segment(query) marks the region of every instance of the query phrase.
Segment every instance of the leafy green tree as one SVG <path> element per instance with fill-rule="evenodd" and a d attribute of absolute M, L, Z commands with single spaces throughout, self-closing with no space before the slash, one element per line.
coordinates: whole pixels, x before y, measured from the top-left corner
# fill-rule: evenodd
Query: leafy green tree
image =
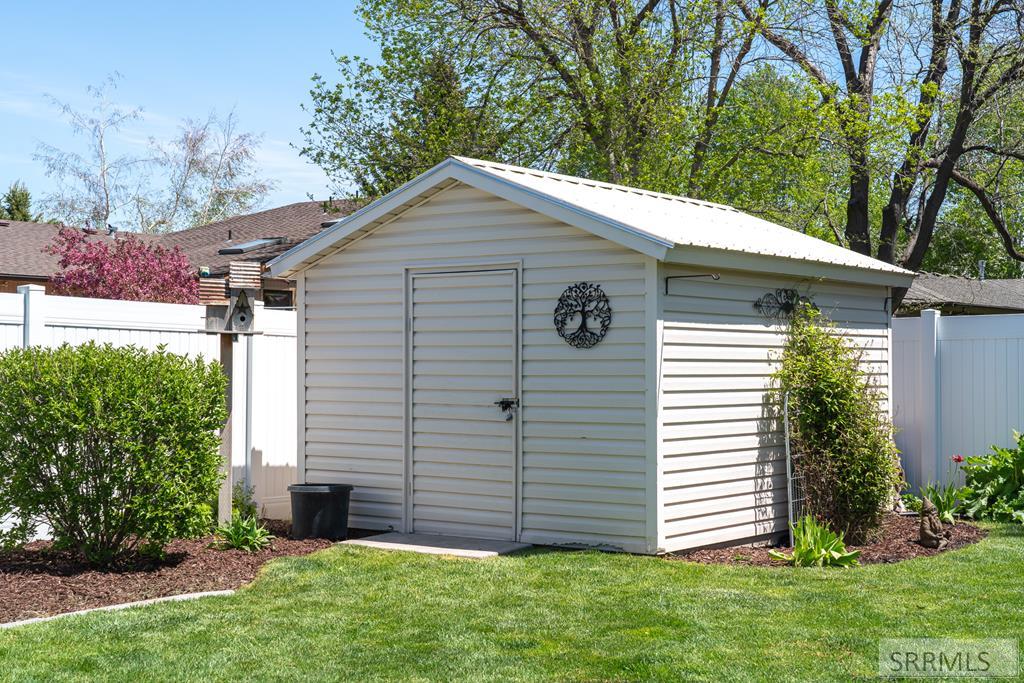
<path fill-rule="evenodd" d="M 958 188 L 972 194 L 1012 258 L 1024 261 L 982 171 L 1010 159 L 1023 159 L 1020 135 L 1004 135 L 984 121 L 1001 113 L 1019 95 L 1024 84 L 1024 10 L 1019 2 L 1000 0 L 911 0 L 903 4 L 887 0 L 779 0 L 757 8 L 736 0 L 738 8 L 771 47 L 817 88 L 825 116 L 822 136 L 845 156 L 846 206 L 842 235 L 844 244 L 855 251 L 916 270 L 922 265 L 937 228 Z"/>
<path fill-rule="evenodd" d="M 378 65 L 347 56 L 338 57 L 338 83 L 314 75 L 304 154 L 323 168 L 337 184 L 363 194 L 381 195 L 450 154 L 478 156 L 716 201 L 732 201 L 744 209 L 811 230 L 827 229 L 815 214 L 827 191 L 827 171 L 816 157 L 817 93 L 798 78 L 780 72 L 758 59 L 756 25 L 739 16 L 729 0 L 660 0 L 612 3 L 584 0 L 559 3 L 495 0 L 363 0 L 359 13 L 382 53 Z"/>
<path fill-rule="evenodd" d="M 382 48 L 379 65 L 340 56 L 337 86 L 315 75 L 305 153 L 338 181 L 378 195 L 409 175 L 408 157 L 417 156 L 424 163 L 465 147 L 458 126 L 436 124 L 473 110 L 485 139 L 498 141 L 465 153 L 707 200 L 724 202 L 912 270 L 921 267 L 937 230 L 961 202 L 986 220 L 1012 259 L 1020 260 L 1009 208 L 1016 163 L 1024 159 L 1024 140 L 1019 129 L 996 124 L 1024 87 L 1024 10 L 1016 0 L 720 0 L 572 0 L 556 3 L 534 0 L 363 0 L 359 9 L 370 35 Z M 359 165 L 403 169 L 393 177 L 360 182 Z M 424 55 L 444 54 L 454 80 L 437 79 Z M 425 87 L 453 95 L 425 98 Z M 419 139 L 421 148 L 415 156 L 406 152 Z M 402 138 L 408 145 L 380 144 Z"/>
<path fill-rule="evenodd" d="M 685 187 L 675 187 L 676 192 L 731 205 L 764 218 L 831 241 L 839 239 L 835 217 L 841 210 L 835 166 L 841 166 L 841 159 L 822 150 L 817 132 L 820 128 L 822 116 L 814 89 L 768 65 L 762 65 L 738 81 L 730 96 L 729 106 L 723 108 L 718 121 L 720 128 L 707 145 L 698 174 L 690 176 Z M 696 163 L 698 151 L 695 147 L 692 158 Z"/>
<path fill-rule="evenodd" d="M 975 212 L 961 210 L 967 208 L 957 206 L 935 230 L 931 246 L 921 266 L 921 271 L 973 278 L 980 277 L 979 261 L 985 261 L 985 273 L 987 278 L 1019 278 L 1023 276 L 1022 264 L 1008 255 L 1001 241 L 993 232 L 983 216 L 972 216 Z"/>
<path fill-rule="evenodd" d="M 352 89 L 365 92 L 381 86 L 381 70 L 357 60 L 344 61 L 346 84 L 332 87 L 319 78 L 314 85 L 314 98 L 328 106 L 317 106 L 313 112 L 313 120 L 305 132 L 310 144 L 302 151 L 333 176 L 353 181 L 360 194 L 373 197 L 380 196 L 410 180 L 450 155 L 493 157 L 499 155 L 509 136 L 498 125 L 494 111 L 483 105 L 473 106 L 452 61 L 444 53 L 434 53 L 413 64 L 414 86 L 406 97 L 390 97 L 374 106 L 346 94 Z"/>
<path fill-rule="evenodd" d="M 14 181 L 0 199 L 0 219 L 33 222 L 42 222 L 41 214 L 33 213 L 31 209 L 31 195 L 26 185 L 20 181 Z"/>
<path fill-rule="evenodd" d="M 310 104 L 304 106 L 312 120 L 302 131 L 306 142 L 301 153 L 322 168 L 342 191 L 373 197 L 382 195 L 451 154 L 484 157 L 528 165 L 543 164 L 544 150 L 550 147 L 550 104 L 537 90 L 545 86 L 514 64 L 495 67 L 497 40 L 487 35 L 478 40 L 466 40 L 448 20 L 451 7 L 439 2 L 365 0 L 359 14 L 382 50 L 380 64 L 344 55 L 337 57 L 337 83 L 332 83 L 319 74 L 314 75 Z"/>

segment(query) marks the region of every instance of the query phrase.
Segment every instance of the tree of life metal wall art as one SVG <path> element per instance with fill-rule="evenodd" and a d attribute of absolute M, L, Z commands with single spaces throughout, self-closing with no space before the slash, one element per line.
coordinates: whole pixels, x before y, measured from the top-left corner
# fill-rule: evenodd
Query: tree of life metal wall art
<path fill-rule="evenodd" d="M 583 349 L 593 347 L 605 337 L 611 322 L 612 312 L 609 300 L 599 284 L 580 282 L 568 287 L 561 295 L 554 311 L 554 323 L 557 334 L 573 347 Z"/>
<path fill-rule="evenodd" d="M 789 319 L 800 304 L 814 305 L 811 299 L 805 296 L 801 296 L 795 289 L 778 289 L 772 292 L 767 293 L 754 302 L 754 309 L 766 319 L 779 321 Z"/>

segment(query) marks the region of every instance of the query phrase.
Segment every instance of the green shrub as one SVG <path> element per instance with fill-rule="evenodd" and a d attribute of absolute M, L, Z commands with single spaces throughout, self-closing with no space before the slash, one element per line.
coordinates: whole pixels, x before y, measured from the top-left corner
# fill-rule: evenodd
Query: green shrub
<path fill-rule="evenodd" d="M 847 551 L 841 534 L 834 533 L 827 526 L 820 524 L 810 515 L 806 515 L 793 526 L 794 542 L 793 553 L 788 555 L 776 550 L 770 550 L 769 555 L 774 559 L 799 567 L 850 567 L 859 565 L 860 551 Z"/>
<path fill-rule="evenodd" d="M 965 476 L 965 487 L 961 490 L 962 501 L 961 510 L 966 516 L 977 519 L 990 519 L 998 521 L 1014 521 L 1024 523 L 1024 434 L 1014 432 L 1016 446 L 1012 448 L 992 447 L 992 454 L 968 457 L 962 466 Z"/>
<path fill-rule="evenodd" d="M 253 497 L 254 493 L 254 488 L 245 486 L 244 482 L 236 482 L 232 488 L 232 513 L 236 512 L 244 518 L 256 518 L 258 514 L 258 509 Z"/>
<path fill-rule="evenodd" d="M 213 546 L 220 549 L 235 549 L 250 552 L 255 552 L 269 546 L 271 542 L 271 534 L 259 520 L 254 517 L 245 517 L 236 511 L 232 513 L 231 521 L 219 527 L 215 532 L 218 539 Z"/>
<path fill-rule="evenodd" d="M 814 306 L 802 305 L 793 313 L 778 371 L 774 375 L 775 386 L 783 393 L 788 392 L 791 411 L 791 440 L 794 452 L 799 454 L 796 474 L 802 476 L 806 488 L 808 512 L 822 520 L 857 544 L 868 541 L 879 527 L 882 518 L 904 484 L 890 421 L 879 406 L 883 397 L 861 366 L 861 356 Z"/>
<path fill-rule="evenodd" d="M 218 431 L 226 419 L 225 397 L 226 379 L 218 364 L 193 360 L 167 352 L 89 343 L 75 347 L 12 349 L 0 355 L 0 518 L 10 515 L 17 524 L 0 538 L 7 545 L 21 543 L 41 524 L 48 525 L 58 546 L 75 550 L 94 565 L 109 565 L 136 551 L 159 555 L 170 539 L 209 533 L 210 500 L 214 499 L 221 480 Z"/>

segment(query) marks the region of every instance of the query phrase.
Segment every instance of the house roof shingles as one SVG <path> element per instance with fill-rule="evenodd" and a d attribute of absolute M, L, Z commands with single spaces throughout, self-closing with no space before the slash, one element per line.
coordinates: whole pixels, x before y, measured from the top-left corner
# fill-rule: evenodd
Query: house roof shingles
<path fill-rule="evenodd" d="M 346 200 L 335 200 L 330 203 L 319 201 L 298 202 L 181 231 L 159 235 L 137 235 L 167 248 L 180 247 L 195 268 L 208 267 L 214 275 L 226 273 L 231 261 L 254 261 L 265 262 L 321 231 L 324 223 L 334 222 L 355 210 L 357 203 Z M 0 224 L 0 277 L 49 278 L 58 271 L 58 257 L 45 251 L 62 227 L 54 224 L 2 220 Z M 283 238 L 280 243 L 272 244 L 240 254 L 218 254 L 221 249 L 263 238 Z M 89 239 L 112 239 L 102 230 Z"/>
<path fill-rule="evenodd" d="M 46 251 L 46 247 L 52 244 L 62 226 L 55 224 L 5 220 L 0 220 L 0 277 L 49 278 L 59 270 L 58 263 L 59 257 Z M 90 240 L 112 240 L 104 231 L 99 231 L 95 234 L 90 236 Z"/>
<path fill-rule="evenodd" d="M 1024 311 L 1024 279 L 987 279 L 983 280 L 952 276 L 921 273 L 915 280 L 903 300 L 903 308 L 916 309 L 937 306 L 949 306 Z"/>
<path fill-rule="evenodd" d="M 226 273 L 230 261 L 253 261 L 266 262 L 321 231 L 326 223 L 334 222 L 355 210 L 358 205 L 350 200 L 335 200 L 330 203 L 319 201 L 300 202 L 237 217 L 161 236 L 159 243 L 166 248 L 180 247 L 195 268 L 208 267 L 213 275 Z M 240 254 L 218 254 L 219 250 L 263 238 L 283 238 L 280 243 L 266 246 Z"/>
<path fill-rule="evenodd" d="M 60 227 L 52 224 L 2 220 L 0 224 L 0 276 L 19 276 L 32 278 L 49 277 L 57 270 L 57 256 L 44 252 L 44 248 L 51 244 Z"/>

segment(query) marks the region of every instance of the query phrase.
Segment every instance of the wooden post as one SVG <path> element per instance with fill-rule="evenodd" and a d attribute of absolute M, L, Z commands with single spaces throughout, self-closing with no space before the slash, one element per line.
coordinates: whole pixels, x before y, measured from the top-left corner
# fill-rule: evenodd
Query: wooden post
<path fill-rule="evenodd" d="M 231 516 L 231 501 L 234 483 L 233 466 L 237 463 L 244 468 L 243 484 L 248 489 L 250 482 L 252 391 L 252 342 L 253 320 L 260 283 L 261 265 L 245 262 L 230 262 L 228 279 L 201 283 L 200 291 L 207 306 L 206 330 L 220 334 L 220 360 L 228 381 L 226 396 L 228 418 L 221 433 L 221 453 L 224 476 L 218 502 L 218 519 L 222 522 L 229 521 Z"/>
<path fill-rule="evenodd" d="M 226 391 L 226 399 L 228 418 L 221 433 L 221 443 L 220 450 L 222 466 L 224 477 L 218 499 L 218 520 L 222 523 L 229 521 L 231 516 L 232 478 L 232 437 L 235 414 L 233 397 L 234 387 L 234 372 L 233 335 L 223 334 L 220 337 L 220 360 L 228 381 Z"/>

